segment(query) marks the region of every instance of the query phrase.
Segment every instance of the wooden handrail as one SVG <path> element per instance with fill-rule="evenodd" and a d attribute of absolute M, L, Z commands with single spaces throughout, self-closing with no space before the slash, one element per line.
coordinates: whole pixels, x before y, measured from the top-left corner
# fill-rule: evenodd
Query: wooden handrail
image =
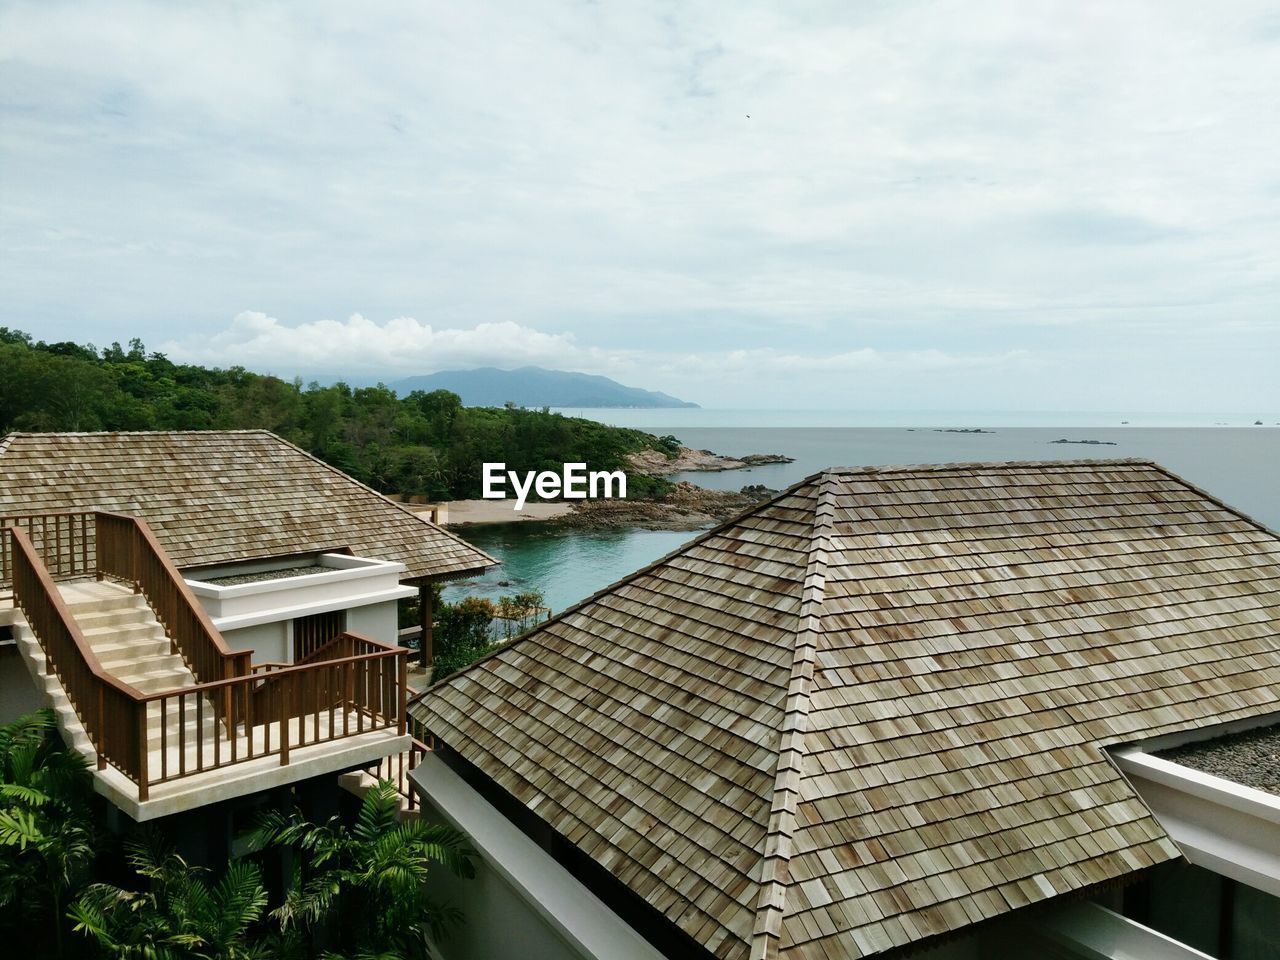
<path fill-rule="evenodd" d="M 153 782 L 161 782 L 247 760 L 276 755 L 282 765 L 288 763 L 293 749 L 360 734 L 403 727 L 403 688 L 397 687 L 409 651 L 377 643 L 378 649 L 370 653 L 281 668 L 272 672 L 222 680 L 180 690 L 153 693 L 142 697 L 152 719 L 159 719 L 163 737 Z M 204 722 L 213 717 L 212 708 L 204 705 L 230 699 L 244 721 L 239 730 L 225 736 L 220 724 Z M 198 730 L 209 729 L 200 738 L 187 737 L 187 726 L 193 719 Z M 168 731 L 175 718 L 179 723 L 172 735 Z"/>
<path fill-rule="evenodd" d="M 93 540 L 95 532 L 94 511 L 82 510 L 56 513 L 23 514 L 0 517 L 0 528 L 18 527 L 25 530 L 29 540 L 52 577 L 64 577 L 93 575 L 96 556 Z M 9 586 L 12 578 L 11 546 L 5 537 L 0 543 L 0 589 Z"/>
<path fill-rule="evenodd" d="M 181 688 L 150 693 L 136 693 L 142 701 L 152 701 L 171 696 L 215 692 L 239 684 L 270 681 L 284 675 L 303 673 L 318 666 L 335 662 L 356 663 L 408 655 L 408 649 L 383 644 L 377 641 L 369 640 L 382 648 L 377 651 L 303 664 L 287 664 L 265 673 L 254 674 L 201 683 Z"/>
<path fill-rule="evenodd" d="M 134 583 L 168 633 L 177 653 L 181 655 L 199 682 L 249 675 L 252 651 L 236 651 L 229 647 L 145 521 L 132 516 L 99 510 L 96 515 L 97 574 L 117 577 Z"/>
<path fill-rule="evenodd" d="M 97 752 L 99 770 L 109 762 L 136 781 L 145 777 L 146 749 L 130 733 L 131 727 L 145 712 L 141 692 L 105 671 L 80 630 L 26 533 L 18 526 L 10 526 L 5 540 L 9 547 L 12 566 L 14 600 L 41 643 L 48 667 L 55 672 Z"/>

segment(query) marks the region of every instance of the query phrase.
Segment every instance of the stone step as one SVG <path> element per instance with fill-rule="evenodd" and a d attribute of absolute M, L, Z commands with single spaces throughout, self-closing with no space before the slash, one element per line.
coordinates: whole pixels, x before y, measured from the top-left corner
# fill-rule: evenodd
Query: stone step
<path fill-rule="evenodd" d="M 91 644 L 94 653 L 102 664 L 121 662 L 172 654 L 172 642 L 161 634 L 151 637 L 119 642 L 110 642 L 98 644 Z"/>
<path fill-rule="evenodd" d="M 75 599 L 67 602 L 67 608 L 75 618 L 102 613 L 121 612 L 132 610 L 141 610 L 147 608 L 145 599 L 139 594 L 115 594 L 108 596 L 85 599 Z"/>
<path fill-rule="evenodd" d="M 117 606 L 100 610 L 78 610 L 69 608 L 83 632 L 87 633 L 97 628 L 120 626 L 144 622 L 154 622 L 153 614 L 148 606 L 139 600 L 137 603 L 130 601 L 129 606 Z"/>
<path fill-rule="evenodd" d="M 146 673 L 133 673 L 125 675 L 117 675 L 117 678 L 133 687 L 141 693 L 146 694 L 179 690 L 183 688 L 193 686 L 194 682 L 190 673 L 184 665 L 180 668 L 164 669 Z"/>
<path fill-rule="evenodd" d="M 138 655 L 128 650 L 117 653 L 115 659 L 98 658 L 104 670 L 116 677 L 132 684 L 132 677 L 141 679 L 158 673 L 171 672 L 181 672 L 191 676 L 180 656 L 170 653 L 166 649 L 162 652 L 145 655 Z M 190 680 L 182 686 L 194 686 L 194 680 Z"/>

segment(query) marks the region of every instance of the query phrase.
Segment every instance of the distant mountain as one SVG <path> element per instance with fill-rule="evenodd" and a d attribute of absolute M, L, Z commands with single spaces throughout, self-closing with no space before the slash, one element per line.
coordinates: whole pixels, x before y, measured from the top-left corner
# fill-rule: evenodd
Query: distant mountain
<path fill-rule="evenodd" d="M 465 406 L 501 406 L 508 402 L 531 408 L 550 407 L 691 408 L 699 405 L 680 400 L 663 393 L 625 386 L 607 377 L 528 366 L 514 370 L 503 370 L 490 367 L 467 370 L 444 371 L 400 380 L 389 385 L 402 397 L 415 390 L 431 391 L 443 389 L 459 394 Z"/>

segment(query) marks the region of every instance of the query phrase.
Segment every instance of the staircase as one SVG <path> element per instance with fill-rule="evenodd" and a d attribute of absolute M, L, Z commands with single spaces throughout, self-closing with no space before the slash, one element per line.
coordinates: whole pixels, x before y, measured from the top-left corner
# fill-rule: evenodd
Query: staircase
<path fill-rule="evenodd" d="M 104 582 L 60 584 L 60 593 L 102 667 L 113 676 L 143 693 L 193 686 L 197 681 L 180 656 L 172 652 L 172 644 L 142 596 L 119 584 Z"/>
<path fill-rule="evenodd" d="M 58 590 L 102 668 L 112 676 L 143 694 L 193 687 L 198 683 L 180 655 L 172 653 L 172 644 L 143 597 L 126 586 L 109 582 L 82 581 L 59 584 Z M 183 710 L 167 704 L 163 718 L 160 703 L 149 705 L 147 729 L 148 751 L 181 743 L 188 746 L 186 757 L 173 759 L 195 766 L 194 750 L 212 734 L 214 711 L 207 699 L 194 694 L 182 698 Z M 76 749 L 96 760 L 96 753 L 64 689 L 47 665 L 44 653 L 33 633 L 22 629 L 14 634 L 36 679 L 57 714 L 59 726 Z"/>

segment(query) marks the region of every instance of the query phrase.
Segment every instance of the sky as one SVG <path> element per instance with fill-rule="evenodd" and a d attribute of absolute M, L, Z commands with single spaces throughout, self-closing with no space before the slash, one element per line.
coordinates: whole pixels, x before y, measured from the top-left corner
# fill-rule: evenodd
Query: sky
<path fill-rule="evenodd" d="M 1280 411 L 1280 12 L 1272 2 L 734 2 L 440 2 L 203 4 L 0 0 L 0 323 L 45 339 L 103 344 L 135 338 L 177 360 L 295 375 L 387 380 L 446 368 L 535 365 L 597 373 L 717 408 Z"/>

